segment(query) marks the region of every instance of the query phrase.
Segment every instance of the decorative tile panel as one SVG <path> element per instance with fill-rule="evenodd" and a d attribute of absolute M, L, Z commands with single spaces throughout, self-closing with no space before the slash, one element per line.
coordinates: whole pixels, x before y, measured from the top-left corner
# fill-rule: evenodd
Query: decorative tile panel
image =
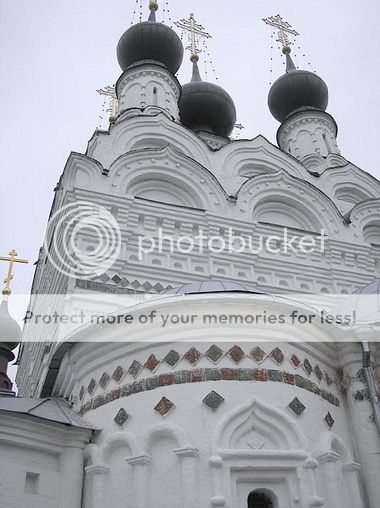
<path fill-rule="evenodd" d="M 164 416 L 170 412 L 173 408 L 175 405 L 170 400 L 165 397 L 163 397 L 155 407 L 154 409 L 162 416 Z"/>
<path fill-rule="evenodd" d="M 79 397 L 80 401 L 82 401 L 85 393 L 85 388 L 86 387 L 82 386 L 79 393 Z"/>
<path fill-rule="evenodd" d="M 293 367 L 298 367 L 301 363 L 300 359 L 296 356 L 298 355 L 293 354 L 291 357 L 291 363 L 295 366 Z"/>
<path fill-rule="evenodd" d="M 124 426 L 127 421 L 130 417 L 130 416 L 125 409 L 121 408 L 117 414 L 114 419 L 115 423 L 117 423 L 120 427 Z"/>
<path fill-rule="evenodd" d="M 128 374 L 135 378 L 137 377 L 142 368 L 142 365 L 136 360 L 134 360 L 130 366 L 127 372 L 128 372 Z"/>
<path fill-rule="evenodd" d="M 184 357 L 191 365 L 195 365 L 200 359 L 202 355 L 201 354 L 197 349 L 193 347 L 184 355 Z"/>
<path fill-rule="evenodd" d="M 161 387 L 171 385 L 174 383 L 174 375 L 173 373 L 169 373 L 167 374 L 163 374 L 159 375 L 158 380 L 158 385 Z"/>
<path fill-rule="evenodd" d="M 294 385 L 295 381 L 295 375 L 291 373 L 284 372 L 283 375 L 284 383 L 287 384 Z"/>
<path fill-rule="evenodd" d="M 268 371 L 265 369 L 254 369 L 254 378 L 256 381 L 260 381 L 263 382 L 268 381 Z"/>
<path fill-rule="evenodd" d="M 304 412 L 306 408 L 302 403 L 296 396 L 291 402 L 290 401 L 289 408 L 298 416 L 299 416 Z"/>
<path fill-rule="evenodd" d="M 283 375 L 282 371 L 278 370 L 268 369 L 268 380 L 270 381 L 279 382 L 283 382 Z"/>
<path fill-rule="evenodd" d="M 323 373 L 322 372 L 318 365 L 316 365 L 315 369 L 314 367 L 314 372 L 319 380 L 320 381 L 321 381 L 323 377 Z"/>
<path fill-rule="evenodd" d="M 160 359 L 159 361 L 153 353 L 152 355 L 150 355 L 144 366 L 149 370 L 152 372 L 153 372 L 160 363 Z"/>
<path fill-rule="evenodd" d="M 224 354 L 223 350 L 217 346 L 216 345 L 212 345 L 205 354 L 206 357 L 210 359 L 213 363 L 217 363 L 222 357 Z"/>
<path fill-rule="evenodd" d="M 174 350 L 171 350 L 165 357 L 163 361 L 165 362 L 172 367 L 174 367 L 179 361 L 181 357 L 179 353 Z"/>
<path fill-rule="evenodd" d="M 216 411 L 219 407 L 224 401 L 225 399 L 215 391 L 211 391 L 202 401 L 207 407 L 213 411 Z"/>
<path fill-rule="evenodd" d="M 331 412 L 328 412 L 324 419 L 324 420 L 330 429 L 332 428 L 335 422 L 335 421 L 330 413 Z"/>
<path fill-rule="evenodd" d="M 308 359 L 305 359 L 303 364 L 306 371 L 309 376 L 312 373 L 313 369 Z"/>
<path fill-rule="evenodd" d="M 92 395 L 95 390 L 96 386 L 96 381 L 93 379 L 92 378 L 87 388 L 88 393 L 91 395 Z"/>
<path fill-rule="evenodd" d="M 252 350 L 250 354 L 251 357 L 259 364 L 260 364 L 264 361 L 267 356 L 267 354 L 258 346 Z"/>
<path fill-rule="evenodd" d="M 239 363 L 244 359 L 246 355 L 245 354 L 243 350 L 238 345 L 234 345 L 229 351 L 228 354 L 233 361 L 238 364 Z"/>
<path fill-rule="evenodd" d="M 105 389 L 107 386 L 110 380 L 110 377 L 108 373 L 104 372 L 100 379 L 99 384 L 102 389 Z"/>
<path fill-rule="evenodd" d="M 118 366 L 115 370 L 113 374 L 112 373 L 112 378 L 115 382 L 119 383 L 123 378 L 125 374 L 125 370 L 120 366 Z"/>
<path fill-rule="evenodd" d="M 275 362 L 280 365 L 284 360 L 284 355 L 281 350 L 277 347 L 271 351 L 270 355 Z"/>

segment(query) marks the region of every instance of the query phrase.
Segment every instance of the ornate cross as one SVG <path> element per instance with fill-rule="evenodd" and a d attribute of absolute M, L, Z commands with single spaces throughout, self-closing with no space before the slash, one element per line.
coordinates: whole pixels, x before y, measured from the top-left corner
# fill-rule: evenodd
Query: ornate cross
<path fill-rule="evenodd" d="M 108 110 L 106 111 L 111 113 L 110 119 L 110 123 L 114 123 L 117 115 L 118 113 L 118 101 L 116 93 L 116 86 L 114 85 L 112 86 L 108 86 L 101 89 L 96 90 L 98 94 L 106 96 L 110 98 L 110 105 Z"/>
<path fill-rule="evenodd" d="M 287 48 L 290 46 L 291 42 L 289 39 L 288 35 L 298 36 L 300 34 L 294 30 L 288 22 L 284 21 L 280 15 L 275 15 L 277 16 L 273 16 L 263 19 L 266 24 L 272 26 L 278 30 L 278 37 L 277 41 L 281 43 L 283 48 Z"/>
<path fill-rule="evenodd" d="M 204 27 L 196 22 L 193 14 L 191 12 L 189 20 L 183 19 L 174 23 L 178 28 L 180 28 L 188 33 L 189 40 L 190 44 L 186 49 L 191 51 L 191 61 L 196 61 L 200 58 L 198 56 L 201 51 L 199 48 L 199 42 L 201 38 L 206 39 L 213 37 L 205 31 Z"/>
<path fill-rule="evenodd" d="M 18 254 L 14 248 L 9 254 L 9 257 L 0 257 L 0 261 L 4 261 L 9 263 L 7 275 L 4 281 L 5 285 L 2 292 L 4 296 L 4 300 L 7 300 L 11 292 L 10 284 L 13 279 L 13 267 L 14 263 L 20 263 L 27 264 L 29 260 L 21 259 L 17 258 Z"/>

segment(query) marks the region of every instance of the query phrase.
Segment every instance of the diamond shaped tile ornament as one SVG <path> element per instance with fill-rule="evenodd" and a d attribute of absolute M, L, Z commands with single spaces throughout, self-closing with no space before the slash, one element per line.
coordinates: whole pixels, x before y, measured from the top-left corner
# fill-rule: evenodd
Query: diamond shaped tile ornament
<path fill-rule="evenodd" d="M 154 409 L 162 416 L 164 416 L 170 412 L 173 408 L 175 405 L 170 400 L 165 397 L 163 397 L 155 407 Z"/>
<path fill-rule="evenodd" d="M 112 378 L 115 382 L 119 383 L 123 378 L 125 374 L 125 370 L 120 366 L 118 366 L 115 370 L 112 375 Z"/>
<path fill-rule="evenodd" d="M 299 366 L 301 362 L 299 358 L 294 354 L 291 357 L 291 361 L 294 366 L 294 367 L 298 367 Z"/>
<path fill-rule="evenodd" d="M 170 366 L 173 367 L 178 363 L 181 357 L 179 353 L 177 351 L 173 350 L 171 350 L 165 357 L 163 360 L 165 362 Z"/>
<path fill-rule="evenodd" d="M 243 350 L 238 345 L 234 345 L 229 351 L 228 353 L 231 359 L 236 363 L 240 363 L 245 356 L 246 356 Z"/>
<path fill-rule="evenodd" d="M 299 416 L 304 412 L 306 408 L 302 403 L 296 396 L 291 402 L 290 401 L 289 408 L 298 416 Z"/>
<path fill-rule="evenodd" d="M 202 401 L 207 407 L 213 411 L 216 411 L 219 407 L 224 401 L 225 399 L 215 391 L 211 391 Z"/>
<path fill-rule="evenodd" d="M 130 416 L 125 409 L 121 408 L 117 414 L 114 419 L 115 423 L 117 423 L 120 427 L 124 426 L 127 421 L 130 417 Z"/>
<path fill-rule="evenodd" d="M 105 389 L 107 386 L 110 380 L 110 376 L 105 372 L 104 372 L 100 379 L 99 384 L 102 389 Z"/>
<path fill-rule="evenodd" d="M 122 279 L 117 275 L 116 274 L 113 278 L 112 276 L 112 280 L 117 284 L 119 284 L 120 283 Z"/>
<path fill-rule="evenodd" d="M 96 381 L 93 379 L 92 378 L 88 386 L 87 390 L 90 395 L 92 395 L 96 387 Z"/>
<path fill-rule="evenodd" d="M 314 368 L 314 372 L 319 380 L 320 381 L 322 380 L 323 374 L 321 370 L 318 365 Z"/>
<path fill-rule="evenodd" d="M 276 363 L 280 365 L 284 360 L 284 355 L 281 350 L 277 347 L 271 351 L 270 355 Z"/>
<path fill-rule="evenodd" d="M 134 360 L 127 371 L 129 375 L 130 375 L 134 378 L 136 378 L 142 368 L 142 365 L 136 360 Z"/>
<path fill-rule="evenodd" d="M 306 358 L 303 364 L 306 371 L 309 376 L 312 373 L 313 369 L 310 363 Z"/>
<path fill-rule="evenodd" d="M 205 354 L 205 356 L 211 360 L 212 362 L 216 364 L 222 357 L 224 353 L 222 349 L 215 345 L 212 345 L 207 351 Z"/>
<path fill-rule="evenodd" d="M 159 361 L 154 354 L 151 354 L 145 364 L 145 367 L 152 372 L 153 372 L 160 363 L 160 359 Z"/>
<path fill-rule="evenodd" d="M 267 354 L 258 346 L 252 350 L 250 354 L 251 357 L 259 364 L 261 364 L 267 356 Z"/>
<path fill-rule="evenodd" d="M 331 412 L 328 412 L 324 419 L 324 420 L 330 429 L 332 428 L 335 422 L 335 421 L 330 413 Z"/>
<path fill-rule="evenodd" d="M 197 349 L 193 347 L 184 355 L 184 357 L 191 365 L 195 365 L 200 359 L 202 355 L 201 354 Z"/>

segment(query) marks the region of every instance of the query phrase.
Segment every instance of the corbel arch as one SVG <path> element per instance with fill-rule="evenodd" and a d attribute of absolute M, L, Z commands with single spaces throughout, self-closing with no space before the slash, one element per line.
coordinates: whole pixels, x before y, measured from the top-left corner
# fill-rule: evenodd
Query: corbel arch
<path fill-rule="evenodd" d="M 261 175 L 253 178 L 244 183 L 238 192 L 238 203 L 243 213 L 252 213 L 253 219 L 263 222 L 275 223 L 282 226 L 292 227 L 315 232 L 320 232 L 322 228 L 328 234 L 343 235 L 344 219 L 332 201 L 321 191 L 310 183 L 290 175 L 284 171 L 279 171 L 272 175 Z"/>
<path fill-rule="evenodd" d="M 124 431 L 121 433 L 114 434 L 110 436 L 100 445 L 96 454 L 94 463 L 97 465 L 106 465 L 109 461 L 112 452 L 122 446 L 127 446 L 130 450 L 132 455 L 138 455 L 140 451 L 139 441 L 136 435 L 128 431 Z"/>
<path fill-rule="evenodd" d="M 145 432 L 142 437 L 143 447 L 143 454 L 149 455 L 153 442 L 158 438 L 162 437 L 169 438 L 173 439 L 176 443 L 178 449 L 189 449 L 193 447 L 190 439 L 186 431 L 182 428 L 174 424 L 163 423 L 159 423 L 149 427 Z"/>
<path fill-rule="evenodd" d="M 85 155 L 74 152 L 72 152 L 69 157 L 66 163 L 61 181 L 60 183 L 67 189 L 76 187 L 84 189 L 99 189 L 105 185 L 106 178 L 103 166 L 97 161 Z"/>
<path fill-rule="evenodd" d="M 219 152 L 223 156 L 222 173 L 235 178 L 245 176 L 243 167 L 250 166 L 256 168 L 257 174 L 260 172 L 265 174 L 278 171 L 283 170 L 294 176 L 301 178 L 308 178 L 308 174 L 304 167 L 295 159 L 272 144 L 262 136 L 260 135 L 251 140 L 237 140 L 224 146 Z"/>
<path fill-rule="evenodd" d="M 338 453 L 344 463 L 345 464 L 350 464 L 354 462 L 352 455 L 349 449 L 343 440 L 335 433 L 326 431 L 321 434 L 319 438 L 317 454 L 320 454 L 333 452 Z"/>
<path fill-rule="evenodd" d="M 355 238 L 360 238 L 363 242 L 371 245 L 380 246 L 380 199 L 370 199 L 355 206 L 348 215 L 348 221 L 350 221 Z"/>
<path fill-rule="evenodd" d="M 206 144 L 197 136 L 191 131 L 170 119 L 163 114 L 157 114 L 154 116 L 144 116 L 140 115 L 129 119 L 128 122 L 121 122 L 114 126 L 109 143 L 111 143 L 110 150 L 117 154 L 123 154 L 128 153 L 136 149 L 142 143 L 146 147 L 146 139 L 157 144 L 164 144 L 169 145 L 186 156 L 194 159 L 203 166 L 208 167 L 211 165 L 210 158 L 212 154 Z"/>
<path fill-rule="evenodd" d="M 143 150 L 129 153 L 120 157 L 111 166 L 109 174 L 109 186 L 119 194 L 129 194 L 137 197 L 205 210 L 216 210 L 221 211 L 225 209 L 227 202 L 227 195 L 215 177 L 204 167 L 169 147 L 158 150 Z"/>

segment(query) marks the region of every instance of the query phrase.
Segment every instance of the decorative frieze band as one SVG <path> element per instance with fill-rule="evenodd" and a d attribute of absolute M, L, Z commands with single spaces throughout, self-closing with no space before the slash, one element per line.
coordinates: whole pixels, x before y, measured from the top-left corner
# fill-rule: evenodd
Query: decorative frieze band
<path fill-rule="evenodd" d="M 308 379 L 296 374 L 274 369 L 246 368 L 203 368 L 201 369 L 183 370 L 174 372 L 166 373 L 128 383 L 109 392 L 102 395 L 97 396 L 81 406 L 80 411 L 81 415 L 105 405 L 115 400 L 142 392 L 177 384 L 195 383 L 211 381 L 229 381 L 252 382 L 277 382 L 295 386 L 320 396 L 334 406 L 339 406 L 340 402 L 336 396 L 320 387 Z"/>
<path fill-rule="evenodd" d="M 334 384 L 338 384 L 326 372 L 322 372 L 321 368 L 317 365 L 312 365 L 310 361 L 306 358 L 302 361 L 296 354 L 291 354 L 288 358 L 279 347 L 275 347 L 268 353 L 258 346 L 254 347 L 248 354 L 238 345 L 236 344 L 227 350 L 223 349 L 214 343 L 208 350 L 203 353 L 194 347 L 191 347 L 186 353 L 182 354 L 172 348 L 163 358 L 157 358 L 155 354 L 150 354 L 144 364 L 137 360 L 133 360 L 127 369 L 119 365 L 112 374 L 104 372 L 98 382 L 92 378 L 87 387 L 82 386 L 79 394 L 79 398 L 82 403 L 86 392 L 91 396 L 93 396 L 98 386 L 103 390 L 105 390 L 112 378 L 117 384 L 121 382 L 123 378 L 127 375 L 135 379 L 142 375 L 145 369 L 152 373 L 157 370 L 160 365 L 164 365 L 173 368 L 177 368 L 180 362 L 184 361 L 194 367 L 203 359 L 207 360 L 213 365 L 217 365 L 223 358 L 227 358 L 237 365 L 247 358 L 254 361 L 259 366 L 267 359 L 271 360 L 275 365 L 282 365 L 287 359 L 295 370 L 300 370 L 310 376 L 315 375 L 319 383 L 325 382 L 328 387 Z"/>

